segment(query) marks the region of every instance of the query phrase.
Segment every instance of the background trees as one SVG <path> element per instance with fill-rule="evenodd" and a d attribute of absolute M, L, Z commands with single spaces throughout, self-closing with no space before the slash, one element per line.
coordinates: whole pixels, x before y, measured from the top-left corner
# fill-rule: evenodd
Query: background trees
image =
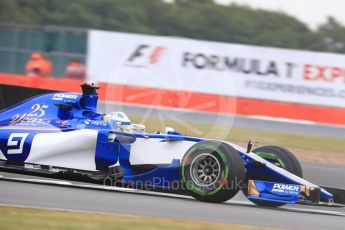
<path fill-rule="evenodd" d="M 58 25 L 119 31 L 183 37 L 224 42 L 248 44 L 264 46 L 345 53 L 345 28 L 333 18 L 329 18 L 327 22 L 316 31 L 310 30 L 305 24 L 290 16 L 283 13 L 259 10 L 233 4 L 228 6 L 219 5 L 210 0 L 177 0 L 173 3 L 167 3 L 162 0 L 73 0 L 0 0 L 0 23 L 13 23 L 47 25 Z"/>

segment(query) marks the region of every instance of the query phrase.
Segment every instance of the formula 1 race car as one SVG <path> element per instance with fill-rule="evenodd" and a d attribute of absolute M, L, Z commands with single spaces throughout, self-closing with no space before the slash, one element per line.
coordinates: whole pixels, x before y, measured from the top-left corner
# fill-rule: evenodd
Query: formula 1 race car
<path fill-rule="evenodd" d="M 117 186 L 130 186 L 141 189 L 150 189 L 173 190 L 190 195 L 199 200 L 209 202 L 224 202 L 235 196 L 239 190 L 243 191 L 247 198 L 256 204 L 271 207 L 297 203 L 330 205 L 336 202 L 343 203 L 343 191 L 335 189 L 329 190 L 304 180 L 301 165 L 291 152 L 283 148 L 275 146 L 266 146 L 252 150 L 253 145 L 250 141 L 246 149 L 230 142 L 185 136 L 170 128 L 164 133 L 146 133 L 144 125 L 132 124 L 125 113 L 119 112 L 108 114 L 99 113 L 96 108 L 98 99 L 97 91 L 98 87 L 92 84 L 83 84 L 82 89 L 83 93 L 49 93 L 30 98 L 0 112 L 0 169 L 16 169 L 23 173 L 36 173 L 51 175 L 61 175 L 76 178 L 89 178 L 95 181 L 111 181 Z"/>

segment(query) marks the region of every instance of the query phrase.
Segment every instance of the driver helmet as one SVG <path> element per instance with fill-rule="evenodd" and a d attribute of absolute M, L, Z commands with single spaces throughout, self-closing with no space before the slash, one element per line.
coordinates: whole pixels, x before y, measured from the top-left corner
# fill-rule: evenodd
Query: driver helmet
<path fill-rule="evenodd" d="M 130 120 L 126 114 L 122 112 L 111 112 L 113 113 L 105 114 L 103 117 L 103 121 L 108 122 L 118 131 L 122 132 L 133 133 L 131 121 Z"/>

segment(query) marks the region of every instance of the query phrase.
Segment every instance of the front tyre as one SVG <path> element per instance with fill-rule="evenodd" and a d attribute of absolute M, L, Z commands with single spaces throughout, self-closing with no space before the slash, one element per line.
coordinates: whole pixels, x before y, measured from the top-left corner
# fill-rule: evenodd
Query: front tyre
<path fill-rule="evenodd" d="M 263 158 L 273 164 L 288 171 L 293 174 L 299 177 L 303 178 L 303 172 L 302 167 L 300 163 L 297 158 L 293 155 L 293 153 L 286 149 L 281 147 L 275 146 L 264 146 L 258 148 L 253 151 L 255 153 L 259 156 Z M 260 206 L 273 207 L 278 207 L 284 205 L 284 203 L 266 201 L 258 200 L 250 200 L 254 203 Z M 258 179 L 262 180 L 278 182 L 278 183 L 281 181 L 275 181 L 271 178 L 269 177 L 265 177 L 267 178 L 250 178 L 253 179 Z M 247 191 L 245 191 L 245 194 L 247 194 Z"/>
<path fill-rule="evenodd" d="M 203 141 L 194 145 L 187 151 L 182 160 L 181 165 L 181 175 L 182 181 L 185 187 L 193 197 L 201 201 L 216 203 L 224 202 L 232 198 L 241 189 L 241 185 L 245 179 L 245 170 L 244 165 L 239 153 L 229 145 L 225 143 L 217 141 Z"/>
<path fill-rule="evenodd" d="M 286 149 L 281 147 L 275 146 L 265 146 L 257 148 L 253 152 L 255 153 L 261 157 L 275 165 L 284 169 L 294 174 L 299 177 L 303 178 L 303 172 L 302 167 L 299 161 L 293 153 Z"/>

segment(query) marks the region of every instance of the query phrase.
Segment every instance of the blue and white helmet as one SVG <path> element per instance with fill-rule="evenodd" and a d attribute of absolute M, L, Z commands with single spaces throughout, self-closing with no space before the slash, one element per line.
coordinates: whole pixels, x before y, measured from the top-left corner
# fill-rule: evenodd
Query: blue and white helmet
<path fill-rule="evenodd" d="M 132 127 L 131 121 L 130 120 L 126 114 L 122 112 L 113 112 L 109 114 L 105 114 L 103 117 L 103 121 L 111 123 L 112 126 L 118 131 L 124 132 L 131 133 L 133 132 Z"/>

